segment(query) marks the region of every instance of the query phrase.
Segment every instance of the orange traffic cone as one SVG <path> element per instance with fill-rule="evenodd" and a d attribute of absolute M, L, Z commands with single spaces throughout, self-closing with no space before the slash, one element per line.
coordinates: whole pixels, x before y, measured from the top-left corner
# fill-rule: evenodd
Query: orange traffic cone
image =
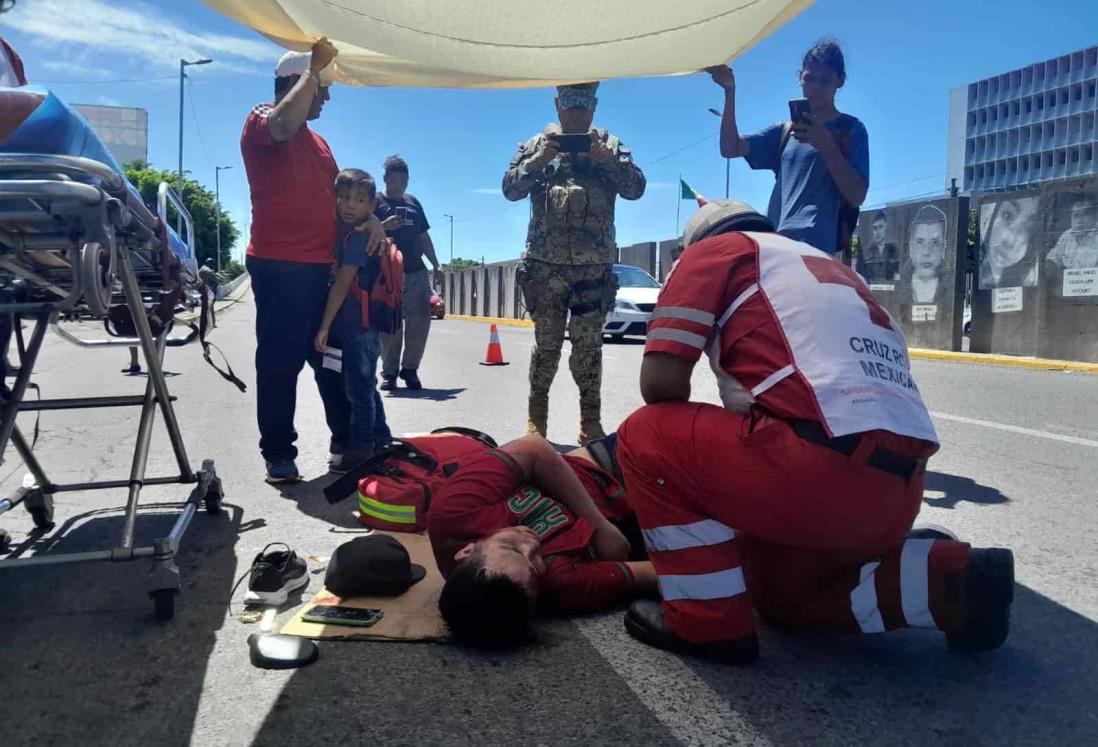
<path fill-rule="evenodd" d="M 486 359 L 479 365 L 488 366 L 500 366 L 509 365 L 509 363 L 504 361 L 496 323 L 492 324 L 490 330 L 490 339 L 487 350 Z"/>

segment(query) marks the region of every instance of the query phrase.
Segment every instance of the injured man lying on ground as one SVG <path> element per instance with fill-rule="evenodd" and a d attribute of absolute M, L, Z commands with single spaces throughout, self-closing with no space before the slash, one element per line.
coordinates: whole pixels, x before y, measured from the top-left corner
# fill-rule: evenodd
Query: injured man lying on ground
<path fill-rule="evenodd" d="M 483 647 L 509 647 L 532 640 L 534 613 L 560 614 L 598 612 L 621 607 L 638 598 L 655 595 L 656 577 L 646 555 L 629 498 L 621 483 L 614 455 L 616 439 L 613 435 L 563 455 L 540 436 L 527 436 L 497 448 L 490 438 L 462 429 L 446 429 L 431 435 L 399 440 L 326 491 L 331 500 L 346 496 L 357 471 L 360 519 L 364 525 L 387 531 L 427 531 L 438 567 L 446 581 L 439 600 L 439 608 L 456 642 Z"/>

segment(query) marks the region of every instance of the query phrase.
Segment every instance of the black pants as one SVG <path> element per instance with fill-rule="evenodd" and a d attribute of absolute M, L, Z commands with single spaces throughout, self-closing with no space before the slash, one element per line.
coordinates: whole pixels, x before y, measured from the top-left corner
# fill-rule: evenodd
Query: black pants
<path fill-rule="evenodd" d="M 297 379 L 306 362 L 313 368 L 331 436 L 331 451 L 341 452 L 350 437 L 350 408 L 344 392 L 341 374 L 322 368 L 322 355 L 314 350 L 313 340 L 321 322 L 328 291 L 330 269 L 328 265 L 264 259 L 248 256 L 246 265 L 251 277 L 256 306 L 256 376 L 257 408 L 261 453 L 266 461 L 297 458 L 295 419 Z"/>

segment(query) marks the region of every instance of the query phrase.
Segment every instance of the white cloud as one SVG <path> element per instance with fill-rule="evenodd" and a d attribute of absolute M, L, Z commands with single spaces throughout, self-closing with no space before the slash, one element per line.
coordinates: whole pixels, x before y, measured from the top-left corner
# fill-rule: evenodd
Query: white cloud
<path fill-rule="evenodd" d="M 160 7 L 141 2 L 123 4 L 101 0 L 36 0 L 30 3 L 21 3 L 5 18 L 6 24 L 32 37 L 37 44 L 50 49 L 58 55 L 53 64 L 62 65 L 91 51 L 132 66 L 135 71 L 148 71 L 151 66 L 155 72 L 177 70 L 180 59 L 212 58 L 216 61 L 207 69 L 252 74 L 269 74 L 282 50 L 267 41 L 184 29 Z"/>
<path fill-rule="evenodd" d="M 472 192 L 479 195 L 502 196 L 502 193 L 500 187 L 493 187 L 491 188 L 474 188 Z"/>
<path fill-rule="evenodd" d="M 34 67 L 62 74 L 84 77 L 106 77 L 116 74 L 108 69 L 66 60 L 53 59 L 35 61 Z"/>

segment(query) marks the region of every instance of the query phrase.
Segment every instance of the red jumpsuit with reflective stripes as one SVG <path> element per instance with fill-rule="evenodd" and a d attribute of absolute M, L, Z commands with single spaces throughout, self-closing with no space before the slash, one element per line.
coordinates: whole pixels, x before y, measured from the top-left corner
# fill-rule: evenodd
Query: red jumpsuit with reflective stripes
<path fill-rule="evenodd" d="M 696 642 L 734 638 L 754 632 L 753 606 L 771 621 L 788 627 L 875 632 L 911 625 L 957 631 L 963 624 L 963 575 L 970 546 L 955 541 L 903 540 L 921 506 L 923 472 L 905 479 L 865 464 L 877 447 L 917 460 L 931 455 L 937 444 L 880 430 L 862 433 L 860 445 L 851 457 L 797 437 L 787 421 L 821 421 L 812 389 L 798 373 L 775 381 L 774 373 L 792 365 L 793 358 L 777 318 L 763 294 L 749 290 L 758 280 L 755 242 L 740 234 L 727 234 L 690 246 L 671 274 L 650 324 L 646 353 L 665 353 L 695 361 L 708 345 L 725 393 L 732 389 L 753 395 L 748 413 L 698 403 L 665 403 L 644 407 L 625 421 L 618 431 L 618 455 L 659 582 L 666 619 L 679 637 Z M 850 293 L 850 303 L 866 304 L 862 294 Z"/>

